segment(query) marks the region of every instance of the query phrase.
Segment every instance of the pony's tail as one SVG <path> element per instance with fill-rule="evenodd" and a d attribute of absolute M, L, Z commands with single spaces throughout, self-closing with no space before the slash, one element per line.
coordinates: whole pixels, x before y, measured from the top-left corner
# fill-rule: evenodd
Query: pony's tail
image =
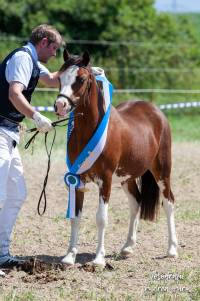
<path fill-rule="evenodd" d="M 141 212 L 140 217 L 145 220 L 153 221 L 157 216 L 159 207 L 159 199 L 160 191 L 155 179 L 152 174 L 148 169 L 141 177 L 140 190 L 140 200 Z"/>

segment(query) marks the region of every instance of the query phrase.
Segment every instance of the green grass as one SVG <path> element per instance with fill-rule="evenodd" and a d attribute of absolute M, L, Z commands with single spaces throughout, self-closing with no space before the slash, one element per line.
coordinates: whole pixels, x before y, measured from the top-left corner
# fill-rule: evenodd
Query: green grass
<path fill-rule="evenodd" d="M 200 126 L 199 113 L 199 109 L 194 112 L 189 112 L 188 109 L 182 109 L 182 110 L 179 114 L 179 112 L 172 114 L 166 113 L 166 115 L 169 121 L 172 131 L 172 137 L 173 141 L 181 142 L 184 141 L 199 141 L 200 139 Z"/>
<path fill-rule="evenodd" d="M 186 209 L 188 210 L 186 210 L 179 212 L 176 213 L 176 218 L 180 220 L 187 221 L 196 221 L 194 220 L 199 221 L 200 219 L 200 210 L 197 210 L 197 211 Z"/>
<path fill-rule="evenodd" d="M 34 294 L 31 294 L 33 293 L 29 291 L 27 292 L 21 292 L 23 293 L 17 292 L 14 288 L 12 291 L 7 294 L 5 294 L 3 299 L 1 299 L 1 297 L 0 296 L 0 301 L 3 300 L 1 301 L 37 301 L 39 300 L 35 298 Z"/>

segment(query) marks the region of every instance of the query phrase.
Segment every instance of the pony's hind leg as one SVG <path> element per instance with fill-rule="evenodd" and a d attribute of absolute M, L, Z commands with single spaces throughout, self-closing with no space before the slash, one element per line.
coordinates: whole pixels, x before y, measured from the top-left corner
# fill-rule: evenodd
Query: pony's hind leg
<path fill-rule="evenodd" d="M 160 190 L 163 196 L 163 208 L 165 212 L 167 217 L 168 231 L 168 250 L 167 255 L 170 257 L 178 257 L 178 251 L 177 253 L 178 245 L 175 228 L 174 211 L 174 197 L 172 192 L 170 188 L 170 180 L 165 178 L 163 181 L 158 182 L 158 184 L 160 188 Z"/>
<path fill-rule="evenodd" d="M 171 174 L 171 134 L 168 122 L 166 120 L 163 124 L 163 130 L 160 142 L 159 150 L 157 156 L 154 161 L 151 171 L 155 178 L 160 190 L 161 195 L 163 199 L 163 207 L 167 217 L 168 231 L 168 248 L 167 255 L 170 257 L 177 257 L 178 255 L 177 248 L 178 250 L 178 244 L 176 234 L 174 216 L 174 197 L 171 188 L 170 180 Z"/>
<path fill-rule="evenodd" d="M 167 217 L 168 231 L 168 247 L 167 256 L 172 257 L 178 257 L 178 251 L 177 253 L 178 245 L 175 228 L 174 211 L 174 198 L 173 194 L 171 190 L 170 179 L 171 164 L 171 160 L 166 160 L 166 158 L 161 159 L 156 162 L 155 163 L 152 172 L 155 178 L 160 191 L 161 196 L 163 200 L 163 206 L 165 213 Z M 162 163 L 164 162 L 165 164 Z"/>
<path fill-rule="evenodd" d="M 138 188 L 136 184 L 135 179 L 130 179 L 123 183 L 122 182 L 122 187 L 125 192 L 127 196 L 129 201 L 130 215 L 129 229 L 127 238 L 126 242 L 122 248 L 121 250 L 121 254 L 124 255 L 128 255 L 133 253 L 133 247 L 135 246 L 136 242 L 136 237 L 140 214 L 139 197 L 139 193 Z"/>
<path fill-rule="evenodd" d="M 76 216 L 75 218 L 71 218 L 70 222 L 71 224 L 71 230 L 70 241 L 68 249 L 67 254 L 62 260 L 62 264 L 63 263 L 70 265 L 74 265 L 75 263 L 76 257 L 78 250 L 77 246 L 78 240 L 78 233 L 81 217 L 81 215 L 83 203 L 84 194 L 81 192 L 76 192 Z"/>

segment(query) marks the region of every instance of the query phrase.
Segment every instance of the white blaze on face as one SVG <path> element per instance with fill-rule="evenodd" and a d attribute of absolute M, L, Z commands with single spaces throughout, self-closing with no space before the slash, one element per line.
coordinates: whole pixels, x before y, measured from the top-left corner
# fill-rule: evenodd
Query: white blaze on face
<path fill-rule="evenodd" d="M 72 86 L 75 82 L 77 75 L 79 67 L 77 66 L 72 66 L 69 68 L 60 75 L 60 79 L 61 87 L 60 94 L 63 94 L 68 97 L 72 99 L 73 99 L 73 93 Z M 61 96 L 58 98 L 66 102 L 66 98 L 65 98 Z"/>

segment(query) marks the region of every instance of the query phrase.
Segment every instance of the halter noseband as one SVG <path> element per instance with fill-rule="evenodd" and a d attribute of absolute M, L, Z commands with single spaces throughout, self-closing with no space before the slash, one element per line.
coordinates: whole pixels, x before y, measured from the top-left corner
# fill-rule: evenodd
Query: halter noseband
<path fill-rule="evenodd" d="M 70 110 L 71 112 L 76 106 L 76 105 L 71 99 L 71 98 L 64 94 L 60 93 L 61 94 L 58 94 L 57 98 L 62 97 L 67 99 L 71 107 Z"/>

